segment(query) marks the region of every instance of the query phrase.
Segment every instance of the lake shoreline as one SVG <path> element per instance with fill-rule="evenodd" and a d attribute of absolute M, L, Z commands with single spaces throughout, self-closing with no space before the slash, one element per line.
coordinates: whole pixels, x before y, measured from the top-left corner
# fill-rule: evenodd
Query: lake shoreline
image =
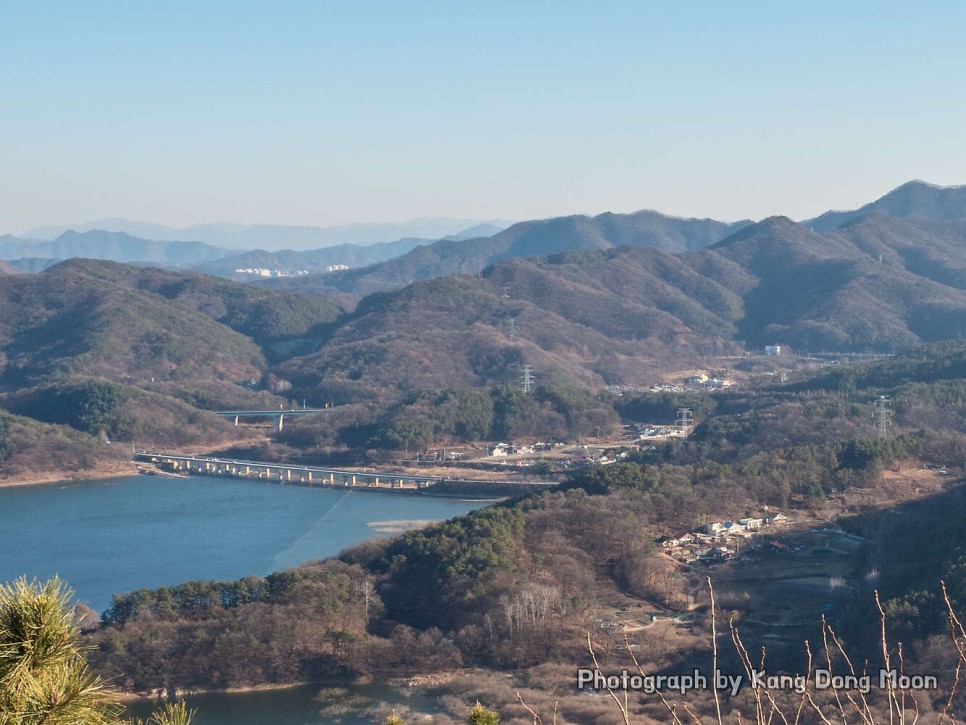
<path fill-rule="evenodd" d="M 358 684 L 350 681 L 335 681 L 322 683 L 306 682 L 274 683 L 267 684 L 224 688 L 195 688 L 184 690 L 177 689 L 170 695 L 162 691 L 140 692 L 132 692 L 117 690 L 112 693 L 115 700 L 122 703 L 146 702 L 160 703 L 177 701 L 190 696 L 214 694 L 240 694 L 258 692 L 282 691 L 306 686 L 333 687 Z"/>
<path fill-rule="evenodd" d="M 46 485 L 60 483 L 70 483 L 78 481 L 100 480 L 125 477 L 138 474 L 138 470 L 132 461 L 125 463 L 107 463 L 90 468 L 72 471 L 45 471 L 34 474 L 0 479 L 0 488 L 11 488 Z"/>
<path fill-rule="evenodd" d="M 191 696 L 213 694 L 240 694 L 244 693 L 280 691 L 304 687 L 337 687 L 375 685 L 396 688 L 408 688 L 419 690 L 448 683 L 457 677 L 471 671 L 464 669 L 419 673 L 404 677 L 393 677 L 383 681 L 376 681 L 369 679 L 337 679 L 322 681 L 297 681 L 282 683 L 265 683 L 257 685 L 239 686 L 224 688 L 206 688 L 176 689 L 171 696 L 162 691 L 136 692 L 116 690 L 111 694 L 120 702 L 158 702 L 173 701 Z"/>

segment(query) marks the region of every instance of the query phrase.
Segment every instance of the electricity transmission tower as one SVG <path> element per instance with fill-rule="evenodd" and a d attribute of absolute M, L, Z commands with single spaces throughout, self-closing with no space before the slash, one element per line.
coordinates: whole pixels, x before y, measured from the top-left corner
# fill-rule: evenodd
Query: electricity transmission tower
<path fill-rule="evenodd" d="M 517 330 L 516 325 L 516 318 L 509 318 L 508 323 L 508 337 L 511 342 L 515 342 Z"/>
<path fill-rule="evenodd" d="M 522 366 L 521 380 L 524 393 L 532 391 L 533 377 L 532 366 L 528 364 Z"/>
<path fill-rule="evenodd" d="M 677 418 L 674 425 L 687 429 L 694 424 L 692 417 L 691 418 L 692 412 L 689 408 L 680 408 L 677 412 Z"/>
<path fill-rule="evenodd" d="M 874 402 L 874 417 L 875 425 L 879 438 L 886 438 L 888 435 L 888 431 L 892 424 L 892 411 L 889 406 L 891 402 L 887 396 L 881 396 Z"/>

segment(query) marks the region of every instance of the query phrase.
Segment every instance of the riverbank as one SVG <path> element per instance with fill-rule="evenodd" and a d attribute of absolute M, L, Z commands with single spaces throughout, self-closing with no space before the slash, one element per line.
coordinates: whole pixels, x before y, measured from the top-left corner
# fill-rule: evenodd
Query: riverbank
<path fill-rule="evenodd" d="M 117 701 L 125 703 L 142 702 L 150 702 L 154 703 L 194 696 L 214 694 L 225 695 L 292 690 L 301 687 L 340 687 L 370 685 L 375 685 L 403 689 L 424 690 L 449 684 L 459 677 L 480 671 L 463 668 L 444 672 L 424 673 L 401 677 L 390 678 L 383 682 L 351 680 L 330 680 L 319 682 L 297 681 L 282 683 L 267 683 L 256 685 L 221 688 L 194 688 L 182 690 L 178 689 L 171 693 L 164 690 L 156 690 L 148 692 L 130 692 L 122 690 L 114 690 L 112 694 Z M 488 672 L 488 674 L 506 674 L 504 673 Z"/>
<path fill-rule="evenodd" d="M 179 700 L 196 713 L 198 725 L 324 725 L 330 723 L 342 723 L 346 725 L 367 725 L 384 722 L 389 714 L 394 711 L 400 714 L 406 722 L 437 722 L 436 717 L 454 715 L 461 721 L 459 715 L 473 703 L 448 709 L 437 694 L 389 685 L 340 683 L 328 685 L 305 685 L 288 688 L 231 692 L 215 692 L 187 695 Z M 165 701 L 143 700 L 124 703 L 130 717 L 145 719 L 164 705 Z"/>
<path fill-rule="evenodd" d="M 166 701 L 178 700 L 188 697 L 213 694 L 224 695 L 284 691 L 306 686 L 316 686 L 323 687 L 352 685 L 357 683 L 347 681 L 321 683 L 303 682 L 273 683 L 240 687 L 218 688 L 207 689 L 197 688 L 183 690 L 177 689 L 170 693 L 165 690 L 158 690 L 142 693 L 113 690 L 112 695 L 116 701 L 124 704 L 143 703 L 162 703 Z"/>
<path fill-rule="evenodd" d="M 137 475 L 138 471 L 134 463 L 130 461 L 105 461 L 92 467 L 73 471 L 55 470 L 33 472 L 29 474 L 16 474 L 8 477 L 0 478 L 0 488 L 40 485 L 85 480 L 99 480 Z"/>

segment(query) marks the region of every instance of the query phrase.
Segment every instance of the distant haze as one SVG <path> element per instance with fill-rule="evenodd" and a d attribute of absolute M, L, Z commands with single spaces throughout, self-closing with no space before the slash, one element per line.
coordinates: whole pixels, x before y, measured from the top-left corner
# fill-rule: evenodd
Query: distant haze
<path fill-rule="evenodd" d="M 490 220 L 437 218 L 431 219 L 417 219 L 405 222 L 376 224 L 361 223 L 334 227 L 322 227 L 275 225 L 246 225 L 227 223 L 202 224 L 180 229 L 155 223 L 112 218 L 91 221 L 70 225 L 38 227 L 17 236 L 24 238 L 48 241 L 56 239 L 71 230 L 81 233 L 95 230 L 126 233 L 132 236 L 155 241 L 198 241 L 228 249 L 301 250 L 317 249 L 340 244 L 371 244 L 393 241 L 408 237 L 436 239 L 456 234 L 467 239 L 465 232 L 486 228 L 469 236 L 485 236 L 508 226 L 513 222 L 497 219 Z"/>

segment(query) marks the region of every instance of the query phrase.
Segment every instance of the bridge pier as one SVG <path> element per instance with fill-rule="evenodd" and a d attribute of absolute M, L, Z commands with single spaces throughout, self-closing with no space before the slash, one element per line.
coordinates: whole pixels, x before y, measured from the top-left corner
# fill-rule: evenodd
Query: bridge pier
<path fill-rule="evenodd" d="M 314 468 L 303 464 L 289 465 L 265 462 L 240 461 L 202 456 L 188 456 L 140 452 L 135 454 L 135 460 L 148 462 L 172 472 L 203 475 L 262 479 L 276 483 L 295 482 L 310 485 L 316 481 L 323 485 L 362 489 L 402 491 L 421 491 L 444 479 L 421 479 L 396 472 L 377 471 L 361 472 L 356 471 Z M 533 490 L 540 490 L 522 482 L 507 482 L 498 488 L 501 493 L 511 486 L 525 486 Z M 542 482 L 532 486 L 551 486 L 552 482 Z M 473 485 L 485 483 L 480 481 L 468 481 Z"/>
<path fill-rule="evenodd" d="M 279 432 L 283 431 L 284 414 L 279 414 L 278 417 L 276 430 Z"/>

